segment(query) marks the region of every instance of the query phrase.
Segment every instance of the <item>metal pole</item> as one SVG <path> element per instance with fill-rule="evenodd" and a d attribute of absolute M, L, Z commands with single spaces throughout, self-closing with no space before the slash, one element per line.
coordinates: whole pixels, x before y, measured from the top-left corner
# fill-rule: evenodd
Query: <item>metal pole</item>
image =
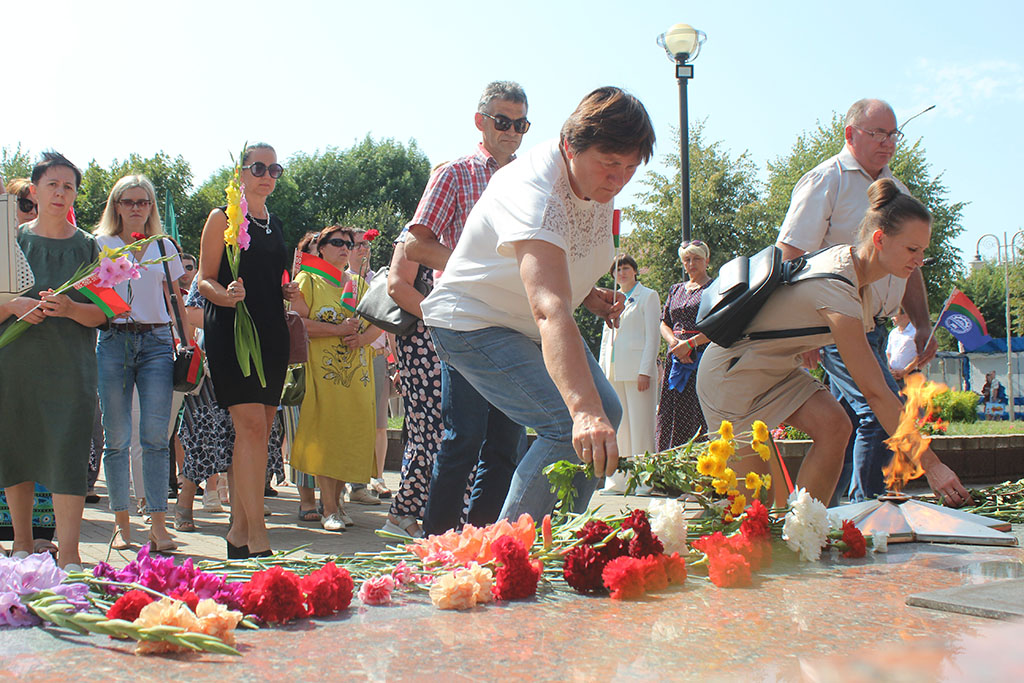
<path fill-rule="evenodd" d="M 687 91 L 687 78 L 677 78 L 679 83 L 680 117 L 681 205 L 681 224 L 682 240 L 688 242 L 691 238 L 690 201 L 689 158 L 688 112 Z M 685 65 L 686 55 L 679 54 L 676 63 L 680 66 Z"/>
<path fill-rule="evenodd" d="M 1012 337 L 1010 303 L 1009 258 L 1010 246 L 1007 241 L 1006 233 L 1004 232 L 1003 244 L 1004 252 L 1003 257 L 1005 288 L 1005 307 L 1007 354 L 1007 382 L 1009 417 L 1010 422 L 1015 421 L 1014 393 L 1012 352 Z"/>

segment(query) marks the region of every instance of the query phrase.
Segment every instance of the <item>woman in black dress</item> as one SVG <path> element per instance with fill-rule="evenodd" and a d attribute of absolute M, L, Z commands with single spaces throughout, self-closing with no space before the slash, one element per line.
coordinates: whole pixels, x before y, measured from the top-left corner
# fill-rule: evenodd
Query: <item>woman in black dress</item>
<path fill-rule="evenodd" d="M 232 464 L 228 472 L 232 493 L 232 523 L 226 538 L 229 558 L 269 555 L 270 544 L 264 520 L 263 498 L 270 434 L 283 385 L 289 350 L 289 336 L 284 317 L 283 297 L 293 297 L 298 288 L 292 284 L 282 285 L 282 275 L 289 263 L 280 220 L 270 214 L 266 202 L 283 170 L 272 147 L 263 142 L 247 146 L 241 161 L 241 181 L 248 206 L 250 247 L 241 254 L 238 278 L 232 279 L 223 239 L 228 220 L 223 207 L 214 209 L 206 221 L 202 236 L 199 275 L 199 291 L 206 299 L 204 322 L 206 350 L 218 404 L 229 411 L 235 430 Z M 266 386 L 262 387 L 254 369 L 248 378 L 242 375 L 234 348 L 234 326 L 235 306 L 244 299 L 259 336 Z"/>
<path fill-rule="evenodd" d="M 687 443 L 695 434 L 707 432 L 707 428 L 696 393 L 696 365 L 709 340 L 702 334 L 695 331 L 696 318 L 704 288 L 712 281 L 707 272 L 710 253 L 707 244 L 698 239 L 680 244 L 679 253 L 688 281 L 674 284 L 671 288 L 664 307 L 660 328 L 662 336 L 668 344 L 668 355 L 665 363 L 656 423 L 655 445 L 658 452 Z M 679 367 L 675 378 L 672 373 L 674 356 Z M 676 377 L 683 377 L 677 382 Z"/>

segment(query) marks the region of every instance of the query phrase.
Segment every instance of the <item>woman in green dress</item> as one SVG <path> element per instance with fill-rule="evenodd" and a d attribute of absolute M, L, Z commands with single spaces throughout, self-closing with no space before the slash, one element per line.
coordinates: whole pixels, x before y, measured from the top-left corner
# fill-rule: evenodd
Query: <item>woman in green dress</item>
<path fill-rule="evenodd" d="M 65 567 L 81 565 L 78 547 L 87 483 L 89 454 L 97 387 L 94 328 L 107 322 L 103 311 L 78 292 L 55 295 L 52 290 L 70 279 L 79 267 L 96 259 L 98 251 L 94 238 L 66 220 L 81 181 L 81 173 L 70 161 L 55 152 L 47 152 L 32 171 L 32 195 L 38 205 L 38 218 L 20 227 L 17 240 L 33 271 L 36 283 L 26 294 L 0 306 L 0 334 L 20 316 L 34 327 L 0 350 L 0 443 L 5 444 L 0 460 L 0 486 L 4 486 L 14 527 L 14 553 L 32 552 L 32 508 L 36 481 L 52 492 L 59 548 L 58 565 Z"/>

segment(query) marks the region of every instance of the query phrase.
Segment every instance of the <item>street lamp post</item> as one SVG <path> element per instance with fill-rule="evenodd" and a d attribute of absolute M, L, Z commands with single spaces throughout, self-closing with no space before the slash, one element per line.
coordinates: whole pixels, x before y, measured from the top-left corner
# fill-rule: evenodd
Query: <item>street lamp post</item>
<path fill-rule="evenodd" d="M 693 76 L 693 67 L 690 63 L 698 56 L 700 48 L 706 39 L 706 34 L 687 24 L 680 23 L 674 25 L 667 31 L 659 35 L 657 39 L 658 45 L 664 48 L 669 59 L 676 64 L 675 69 L 679 87 L 680 115 L 681 231 L 683 241 L 689 241 L 691 232 L 690 209 L 688 112 L 687 83 Z"/>
<path fill-rule="evenodd" d="M 976 245 L 975 263 L 981 264 L 980 245 L 987 237 L 995 242 L 997 258 L 996 263 L 1002 262 L 1004 273 L 1005 299 L 1005 316 L 1007 353 L 1007 385 L 1009 416 L 1010 421 L 1017 419 L 1014 403 L 1014 373 L 1013 362 L 1010 293 L 1009 271 L 1011 263 L 1016 264 L 1016 241 L 1018 237 L 1024 237 L 1024 230 L 1020 230 L 1008 241 L 1005 231 L 1001 242 L 995 234 L 985 234 L 980 237 Z"/>

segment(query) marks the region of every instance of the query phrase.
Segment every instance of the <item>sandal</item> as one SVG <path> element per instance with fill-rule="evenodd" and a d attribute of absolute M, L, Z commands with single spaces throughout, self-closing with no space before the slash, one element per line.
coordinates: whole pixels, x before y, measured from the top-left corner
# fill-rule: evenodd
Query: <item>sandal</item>
<path fill-rule="evenodd" d="M 156 540 L 151 534 L 149 537 L 149 549 L 151 553 L 168 554 L 179 548 L 179 544 L 171 538 L 160 540 Z"/>
<path fill-rule="evenodd" d="M 395 535 L 405 536 L 413 538 L 423 538 L 424 534 L 421 528 L 419 528 L 419 522 L 414 516 L 404 516 L 397 519 L 397 523 L 392 521 L 390 517 L 388 517 L 381 531 Z"/>
<path fill-rule="evenodd" d="M 47 552 L 56 557 L 58 550 L 57 546 L 48 539 L 41 538 L 37 539 L 34 539 L 34 544 L 33 553 L 40 553 Z"/>
<path fill-rule="evenodd" d="M 298 512 L 298 519 L 302 522 L 316 522 L 321 520 L 321 514 L 315 509 L 303 509 L 300 505 Z"/>
<path fill-rule="evenodd" d="M 114 532 L 111 542 L 111 548 L 115 550 L 128 550 L 133 548 L 133 544 L 130 538 L 129 532 L 118 527 Z"/>
<path fill-rule="evenodd" d="M 188 510 L 176 504 L 174 506 L 174 526 L 175 530 L 185 532 L 196 532 L 197 528 L 193 516 L 193 510 L 189 509 Z"/>

